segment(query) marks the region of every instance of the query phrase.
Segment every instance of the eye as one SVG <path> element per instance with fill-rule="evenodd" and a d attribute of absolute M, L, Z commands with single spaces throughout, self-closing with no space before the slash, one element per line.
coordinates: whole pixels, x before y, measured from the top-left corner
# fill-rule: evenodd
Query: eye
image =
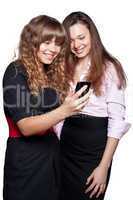
<path fill-rule="evenodd" d="M 48 40 L 47 39 L 44 43 L 48 45 L 49 44 L 52 42 Z"/>
<path fill-rule="evenodd" d="M 73 43 L 75 41 L 72 39 L 71 38 L 70 43 Z"/>
<path fill-rule="evenodd" d="M 82 36 L 78 38 L 81 40 L 85 39 L 85 36 Z"/>
<path fill-rule="evenodd" d="M 63 45 L 61 43 L 57 42 L 54 44 L 58 47 L 61 47 Z"/>

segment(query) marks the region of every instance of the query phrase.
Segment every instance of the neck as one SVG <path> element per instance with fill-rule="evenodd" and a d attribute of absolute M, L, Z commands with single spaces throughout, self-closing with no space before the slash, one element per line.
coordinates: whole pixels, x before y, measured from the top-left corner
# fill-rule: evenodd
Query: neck
<path fill-rule="evenodd" d="M 87 56 L 86 57 L 79 59 L 77 65 L 78 68 L 85 69 L 86 67 L 87 66 L 88 66 L 89 61 L 90 63 L 90 58 L 91 57 Z"/>
<path fill-rule="evenodd" d="M 88 73 L 88 68 L 90 60 L 90 58 L 91 57 L 87 56 L 83 58 L 78 60 L 78 62 L 75 69 L 74 76 L 74 82 L 80 81 L 83 77 L 81 76 L 84 75 L 82 76 L 86 75 L 84 76 L 88 75 L 85 73 Z"/>

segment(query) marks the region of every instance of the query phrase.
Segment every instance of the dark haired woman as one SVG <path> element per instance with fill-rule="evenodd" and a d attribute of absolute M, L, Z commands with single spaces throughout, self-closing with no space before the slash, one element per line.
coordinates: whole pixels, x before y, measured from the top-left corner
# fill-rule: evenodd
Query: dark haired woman
<path fill-rule="evenodd" d="M 124 121 L 125 110 L 124 93 L 124 89 L 126 85 L 126 78 L 122 67 L 119 61 L 107 52 L 102 43 L 96 27 L 94 23 L 89 16 L 81 12 L 74 12 L 67 16 L 64 21 L 63 24 L 67 33 L 69 43 L 66 58 L 67 73 L 71 76 L 71 89 L 75 90 L 77 82 L 87 81 L 91 82 L 90 95 L 89 100 L 87 104 L 78 115 L 67 118 L 63 125 L 61 133 L 61 165 L 62 177 L 61 200 L 66 200 L 70 199 L 83 200 L 95 199 L 102 200 L 104 197 L 105 191 L 108 183 L 112 159 L 120 138 L 129 129 L 129 124 Z M 57 128 L 62 128 L 58 124 Z"/>
<path fill-rule="evenodd" d="M 59 166 L 58 162 L 59 146 L 57 137 L 51 127 L 61 120 L 76 113 L 85 105 L 88 98 L 88 94 L 82 98 L 78 98 L 85 89 L 85 87 L 75 94 L 69 94 L 64 101 L 64 97 L 67 93 L 68 86 L 66 83 L 65 74 L 65 70 L 63 66 L 64 60 L 64 56 L 65 34 L 62 25 L 55 19 L 44 15 L 33 18 L 24 28 L 21 35 L 19 47 L 19 55 L 17 60 L 9 65 L 5 72 L 3 81 L 4 97 L 4 107 L 5 113 L 9 126 L 9 136 L 7 144 L 4 172 L 4 190 L 3 195 L 5 200 L 57 200 L 59 191 Z M 59 107 L 59 96 L 63 103 Z"/>

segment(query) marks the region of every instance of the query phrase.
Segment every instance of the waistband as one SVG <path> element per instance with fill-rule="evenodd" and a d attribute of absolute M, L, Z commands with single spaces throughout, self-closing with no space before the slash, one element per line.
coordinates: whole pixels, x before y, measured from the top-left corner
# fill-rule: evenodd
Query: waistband
<path fill-rule="evenodd" d="M 85 128 L 92 127 L 107 127 L 108 123 L 108 117 L 102 117 L 92 116 L 84 114 L 77 114 L 79 115 L 75 115 L 70 117 L 65 120 L 66 123 L 73 125 L 77 127 L 81 127 Z"/>

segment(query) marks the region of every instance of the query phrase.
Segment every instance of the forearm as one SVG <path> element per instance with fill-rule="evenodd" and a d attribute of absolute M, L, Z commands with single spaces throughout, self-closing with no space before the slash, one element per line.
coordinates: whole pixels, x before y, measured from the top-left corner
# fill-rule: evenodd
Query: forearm
<path fill-rule="evenodd" d="M 44 134 L 45 130 L 46 131 L 59 122 L 65 118 L 66 114 L 62 107 L 60 105 L 60 107 L 56 109 L 45 114 L 38 115 L 36 116 L 30 117 L 20 120 L 17 124 L 19 128 L 23 135 L 27 136 L 39 134 L 39 135 Z"/>
<path fill-rule="evenodd" d="M 60 106 L 54 110 L 49 112 L 45 114 L 40 115 L 31 117 L 28 117 L 19 121 L 17 124 L 19 128 L 23 135 L 28 136 L 38 134 L 45 134 L 43 133 L 52 127 L 56 124 L 65 119 L 65 118 L 78 113 L 83 107 L 87 104 L 89 96 L 89 92 L 85 95 L 83 97 L 79 98 L 82 93 L 86 88 L 86 86 L 84 86 L 78 91 L 74 94 L 71 94 L 66 97 L 64 103 Z"/>
<path fill-rule="evenodd" d="M 106 168 L 108 168 L 110 165 L 114 154 L 119 142 L 119 139 L 114 138 L 112 137 L 108 137 L 107 142 L 104 153 L 103 154 L 101 161 L 99 165 L 100 166 Z"/>

